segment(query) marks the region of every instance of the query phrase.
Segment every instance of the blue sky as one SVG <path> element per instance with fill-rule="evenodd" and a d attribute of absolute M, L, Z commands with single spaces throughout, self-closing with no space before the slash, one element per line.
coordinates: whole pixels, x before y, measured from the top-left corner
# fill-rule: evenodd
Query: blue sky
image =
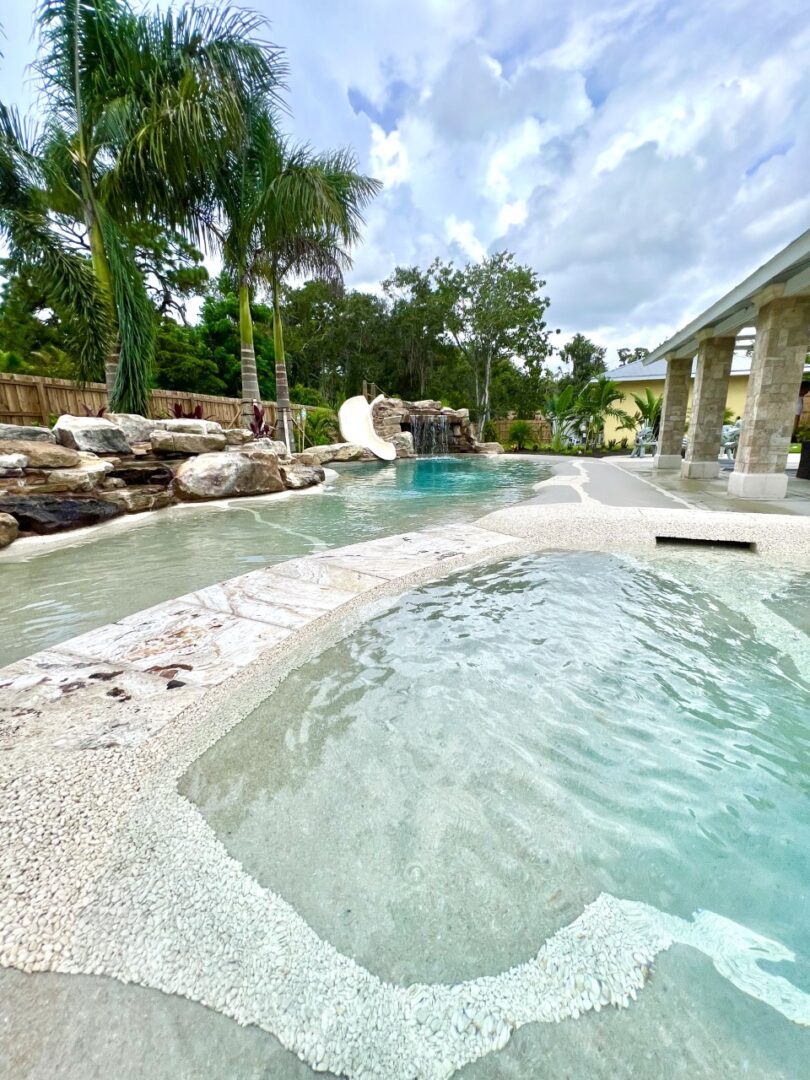
<path fill-rule="evenodd" d="M 551 323 L 568 334 L 580 330 L 610 345 L 655 345 L 810 224 L 810 21 L 805 0 L 582 0 L 412 0 L 259 0 L 253 5 L 272 18 L 270 37 L 289 51 L 291 133 L 320 147 L 352 144 L 365 170 L 383 179 L 386 188 L 369 213 L 364 243 L 356 252 L 351 284 L 371 288 L 398 263 L 426 265 L 435 255 L 465 260 L 508 247 L 547 279 Z M 34 6 L 21 0 L 0 17 L 7 31 L 0 63 L 0 99 L 28 107 L 34 92 L 24 73 L 35 51 L 30 37 Z"/>

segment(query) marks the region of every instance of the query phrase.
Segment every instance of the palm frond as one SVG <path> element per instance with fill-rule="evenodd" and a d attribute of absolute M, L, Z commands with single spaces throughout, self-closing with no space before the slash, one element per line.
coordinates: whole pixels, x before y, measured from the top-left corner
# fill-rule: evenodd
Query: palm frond
<path fill-rule="evenodd" d="M 101 211 L 99 220 L 110 270 L 120 352 L 115 380 L 110 399 L 112 411 L 130 412 L 145 415 L 148 409 L 154 353 L 155 333 L 155 312 L 148 295 L 143 277 L 136 263 L 133 250 L 106 211 Z"/>

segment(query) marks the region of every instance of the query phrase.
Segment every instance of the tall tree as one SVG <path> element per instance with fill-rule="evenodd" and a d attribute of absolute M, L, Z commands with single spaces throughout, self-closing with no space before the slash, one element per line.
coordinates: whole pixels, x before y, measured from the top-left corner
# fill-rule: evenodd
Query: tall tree
<path fill-rule="evenodd" d="M 65 244 L 65 234 L 78 222 L 83 230 L 79 250 L 88 250 L 95 291 L 94 323 L 108 350 L 105 372 L 112 407 L 132 411 L 146 410 L 155 330 L 154 312 L 132 242 L 131 228 L 140 219 L 187 231 L 198 224 L 204 178 L 233 140 L 241 137 L 245 96 L 250 93 L 275 93 L 283 71 L 278 51 L 256 40 L 264 22 L 256 15 L 226 8 L 182 7 L 175 11 L 135 14 L 124 0 L 43 0 L 37 15 L 41 47 L 36 67 L 46 115 L 42 132 L 26 142 L 18 126 L 6 148 L 14 168 L 32 188 L 41 190 L 39 232 L 27 236 L 19 221 L 6 226 L 14 256 L 36 262 Z"/>
<path fill-rule="evenodd" d="M 605 361 L 606 348 L 598 345 L 582 334 L 578 332 L 568 344 L 560 350 L 560 360 L 566 365 L 571 364 L 571 370 L 566 372 L 560 379 L 560 386 L 573 385 L 576 390 L 580 390 L 593 379 L 604 373 L 607 369 Z"/>
<path fill-rule="evenodd" d="M 509 360 L 520 365 L 531 364 L 539 366 L 550 351 L 549 332 L 543 317 L 550 301 L 541 292 L 545 283 L 531 267 L 519 264 L 511 253 L 501 252 L 459 269 L 451 264 L 435 264 L 435 277 L 447 303 L 447 332 L 466 360 L 472 373 L 479 424 L 482 430 L 491 413 L 490 390 L 493 367 L 498 361 Z"/>
<path fill-rule="evenodd" d="M 280 434 L 290 448 L 294 447 L 281 315 L 281 285 L 290 271 L 339 283 L 343 269 L 350 264 L 347 247 L 357 238 L 362 206 L 378 189 L 378 183 L 357 173 L 354 158 L 343 152 L 315 156 L 307 147 L 293 147 L 280 134 L 266 95 L 256 95 L 246 103 L 244 137 L 213 174 L 211 230 L 220 244 L 225 267 L 237 282 L 240 316 L 243 422 L 248 425 L 253 401 L 260 397 L 254 347 L 250 300 L 263 285 L 269 287 L 273 305 L 277 403 Z"/>

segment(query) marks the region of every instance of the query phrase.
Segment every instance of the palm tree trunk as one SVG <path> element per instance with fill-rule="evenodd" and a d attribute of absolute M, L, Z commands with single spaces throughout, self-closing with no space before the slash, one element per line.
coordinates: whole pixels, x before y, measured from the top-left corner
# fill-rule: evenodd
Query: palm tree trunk
<path fill-rule="evenodd" d="M 108 300 L 115 321 L 115 311 L 113 299 L 112 276 L 104 245 L 103 236 L 92 201 L 88 199 L 85 204 L 85 220 L 87 225 L 92 264 L 95 276 Z M 114 392 L 120 354 L 120 343 L 117 338 L 107 357 L 105 363 L 105 380 L 108 402 L 111 408 L 115 407 Z"/>
<path fill-rule="evenodd" d="M 250 308 L 250 291 L 246 280 L 241 278 L 239 290 L 240 340 L 241 393 L 242 402 L 241 407 L 242 427 L 249 428 L 253 415 L 253 404 L 261 401 L 255 356 L 252 319 Z"/>
<path fill-rule="evenodd" d="M 293 435 L 293 427 L 283 340 L 283 332 L 280 308 L 280 300 L 278 279 L 274 277 L 273 282 L 273 329 L 275 360 L 276 388 L 276 394 L 278 417 L 276 436 L 282 438 L 291 454 L 295 449 Z"/>

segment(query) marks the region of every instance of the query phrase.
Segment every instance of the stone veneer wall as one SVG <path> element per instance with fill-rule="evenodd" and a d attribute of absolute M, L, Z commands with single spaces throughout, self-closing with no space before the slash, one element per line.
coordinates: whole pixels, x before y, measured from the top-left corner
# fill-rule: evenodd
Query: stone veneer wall
<path fill-rule="evenodd" d="M 380 437 L 389 440 L 405 431 L 413 431 L 412 417 L 439 420 L 445 418 L 449 452 L 474 452 L 475 440 L 470 427 L 469 409 L 454 410 L 443 406 L 440 401 L 428 400 L 412 402 L 394 398 L 385 398 L 374 406 L 373 417 L 374 427 Z"/>

